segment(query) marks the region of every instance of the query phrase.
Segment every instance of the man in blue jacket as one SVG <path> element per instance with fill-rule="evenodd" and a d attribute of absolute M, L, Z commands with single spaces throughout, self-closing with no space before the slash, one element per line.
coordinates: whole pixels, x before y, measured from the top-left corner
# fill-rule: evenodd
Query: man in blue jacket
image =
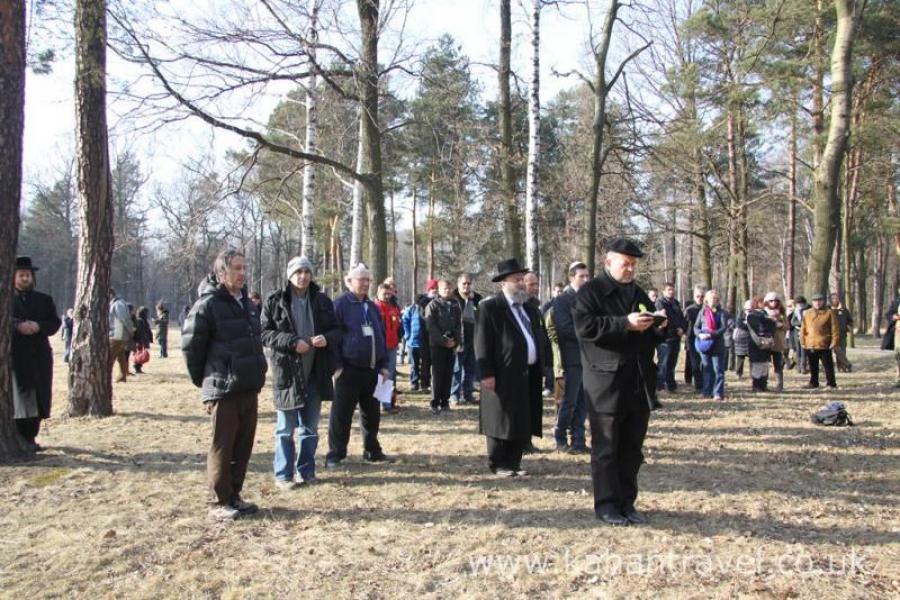
<path fill-rule="evenodd" d="M 351 268 L 345 279 L 348 291 L 334 302 L 336 327 L 341 332 L 341 341 L 335 354 L 334 397 L 329 422 L 329 450 L 324 464 L 327 469 L 337 468 L 346 457 L 353 415 L 358 404 L 360 408 L 360 426 L 364 447 L 364 459 L 369 462 L 383 462 L 388 460 L 377 439 L 380 420 L 380 404 L 373 396 L 378 380 L 379 372 L 385 379 L 391 376 L 386 366 L 386 354 L 385 329 L 378 309 L 368 296 L 372 276 L 366 266 L 361 263 Z"/>
<path fill-rule="evenodd" d="M 403 329 L 404 340 L 409 351 L 410 361 L 410 383 L 412 391 L 419 391 L 420 387 L 420 350 L 422 343 L 421 335 L 422 321 L 419 312 L 419 306 L 415 303 L 411 303 L 404 311 L 401 318 Z"/>

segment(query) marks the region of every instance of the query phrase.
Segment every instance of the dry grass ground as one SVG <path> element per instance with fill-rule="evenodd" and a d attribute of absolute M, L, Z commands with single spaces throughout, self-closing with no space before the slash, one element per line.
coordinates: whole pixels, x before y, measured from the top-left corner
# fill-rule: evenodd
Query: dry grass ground
<path fill-rule="evenodd" d="M 750 395 L 748 383 L 728 378 L 728 401 L 720 406 L 679 392 L 651 420 L 639 505 L 652 519 L 648 526 L 614 529 L 598 526 L 592 514 L 588 458 L 552 454 L 552 439 L 539 440 L 540 455 L 525 458 L 532 477 L 500 481 L 486 473 L 484 440 L 475 433 L 476 410 L 467 406 L 436 418 L 428 413 L 425 396 L 403 396 L 403 413 L 382 420 L 381 444 L 398 462 L 379 466 L 362 463 L 359 437 L 354 433 L 348 467 L 338 472 L 320 472 L 321 485 L 293 492 L 277 491 L 271 473 L 274 417 L 268 388 L 262 394 L 256 446 L 244 495 L 263 507 L 256 516 L 225 525 L 206 520 L 204 464 L 210 429 L 196 392 L 188 381 L 178 350 L 168 360 L 152 359 L 145 373 L 115 387 L 115 416 L 104 419 L 51 419 L 39 439 L 48 449 L 31 463 L 0 466 L 2 549 L 0 553 L 0 595 L 7 597 L 280 597 L 309 591 L 317 597 L 394 597 L 404 595 L 452 597 L 566 597 L 585 592 L 589 597 L 858 597 L 900 597 L 899 415 L 892 354 L 878 352 L 870 340 L 849 355 L 858 367 L 852 375 L 839 375 L 840 392 L 824 395 L 798 391 L 803 380 L 790 374 L 787 394 Z M 811 425 L 808 414 L 831 398 L 847 402 L 857 428 L 827 428 Z M 65 367 L 57 357 L 55 415 L 65 408 Z M 550 432 L 553 407 L 547 404 L 544 431 Z"/>

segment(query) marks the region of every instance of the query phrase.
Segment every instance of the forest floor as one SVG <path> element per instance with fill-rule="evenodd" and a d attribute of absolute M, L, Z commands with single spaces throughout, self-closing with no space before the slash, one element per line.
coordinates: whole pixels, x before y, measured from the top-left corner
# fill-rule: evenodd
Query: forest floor
<path fill-rule="evenodd" d="M 477 408 L 465 407 L 432 417 L 424 395 L 402 395 L 402 413 L 383 418 L 380 437 L 384 450 L 398 461 L 385 465 L 364 464 L 355 425 L 346 468 L 333 472 L 318 469 L 320 484 L 288 493 L 275 488 L 272 472 L 274 412 L 268 387 L 261 395 L 256 444 L 244 497 L 261 505 L 257 515 L 225 524 L 207 520 L 205 462 L 211 427 L 180 358 L 178 333 L 173 329 L 170 359 L 153 358 L 143 373 L 115 386 L 115 416 L 101 419 L 55 417 L 45 423 L 39 441 L 47 449 L 31 462 L 0 466 L 1 531 L 0 596 L 10 598 L 51 597 L 225 598 L 280 597 L 307 591 L 318 597 L 568 597 L 582 592 L 591 597 L 735 598 L 880 598 L 900 596 L 900 389 L 895 388 L 893 354 L 879 351 L 874 340 L 862 339 L 850 355 L 855 372 L 838 375 L 838 392 L 800 391 L 804 380 L 791 372 L 785 394 L 751 394 L 748 383 L 729 374 L 727 402 L 716 405 L 684 390 L 663 397 L 666 408 L 652 415 L 640 480 L 639 508 L 649 515 L 649 525 L 614 529 L 597 524 L 592 511 L 588 457 L 552 453 L 553 401 L 546 403 L 541 452 L 522 461 L 532 476 L 499 481 L 486 470 L 484 439 L 476 434 Z M 845 401 L 856 426 L 843 429 L 811 425 L 809 414 L 833 399 Z M 54 413 L 62 416 L 66 404 L 65 368 L 57 349 Z M 326 449 L 327 403 L 321 427 L 320 458 Z"/>

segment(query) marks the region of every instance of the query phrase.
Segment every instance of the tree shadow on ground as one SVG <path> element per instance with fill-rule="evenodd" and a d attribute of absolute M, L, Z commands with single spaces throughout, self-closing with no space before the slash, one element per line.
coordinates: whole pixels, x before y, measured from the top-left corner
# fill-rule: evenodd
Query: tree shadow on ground
<path fill-rule="evenodd" d="M 499 500 L 496 508 L 463 508 L 443 510 L 392 509 L 388 508 L 302 509 L 274 506 L 261 511 L 255 518 L 279 521 L 301 520 L 311 517 L 362 524 L 383 523 L 400 523 L 424 526 L 443 525 L 504 526 L 510 528 L 547 528 L 557 530 L 589 530 L 595 527 L 604 527 L 594 517 L 589 506 L 583 511 L 527 510 L 505 505 Z M 826 544 L 878 546 L 898 543 L 898 535 L 892 532 L 854 527 L 839 527 L 789 523 L 769 518 L 730 513 L 710 513 L 695 511 L 656 510 L 646 512 L 651 522 L 640 529 L 673 532 L 679 534 L 692 533 L 706 537 L 719 535 L 750 536 L 785 543 Z"/>

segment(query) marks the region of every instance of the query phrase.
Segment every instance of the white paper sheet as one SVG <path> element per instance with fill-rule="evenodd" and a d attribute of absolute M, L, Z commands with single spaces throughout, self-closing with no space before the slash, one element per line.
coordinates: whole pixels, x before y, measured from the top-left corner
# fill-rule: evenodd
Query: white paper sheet
<path fill-rule="evenodd" d="M 373 394 L 373 397 L 379 401 L 383 405 L 390 406 L 394 388 L 394 382 L 390 378 L 386 379 L 380 373 L 378 376 L 378 382 Z"/>

